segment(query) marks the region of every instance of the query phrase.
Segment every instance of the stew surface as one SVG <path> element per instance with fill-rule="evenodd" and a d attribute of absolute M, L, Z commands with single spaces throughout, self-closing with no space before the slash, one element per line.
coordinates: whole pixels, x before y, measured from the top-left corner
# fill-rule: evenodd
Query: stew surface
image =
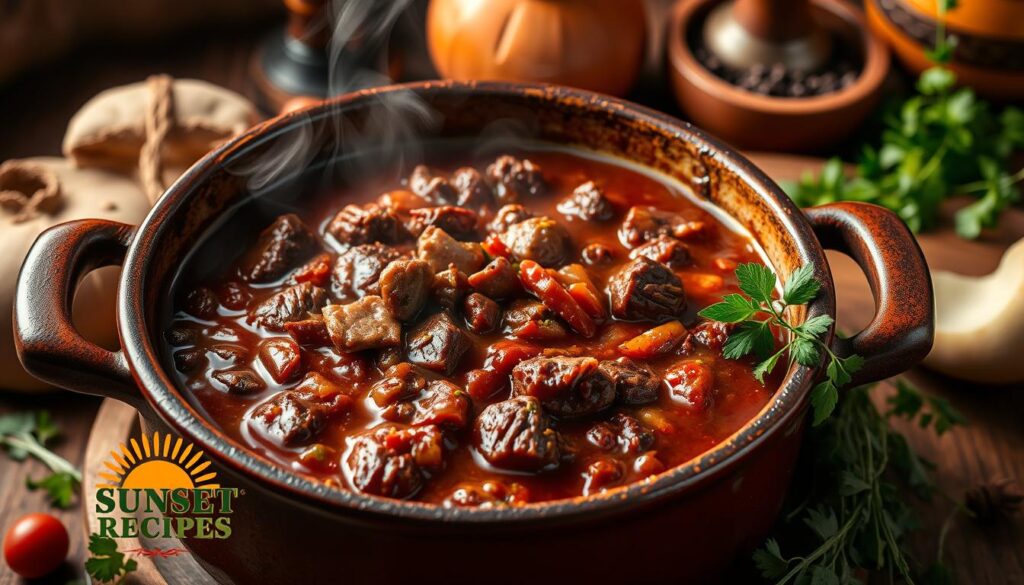
<path fill-rule="evenodd" d="M 298 472 L 346 490 L 455 506 L 513 505 L 586 495 L 644 479 L 692 459 L 728 437 L 764 407 L 778 383 L 778 376 L 761 385 L 752 376 L 752 361 L 722 358 L 728 327 L 696 317 L 699 310 L 738 288 L 732 272 L 738 263 L 762 261 L 749 237 L 729 227 L 671 182 L 615 161 L 565 151 L 536 149 L 487 159 L 470 156 L 415 168 L 394 185 L 342 189 L 315 205 L 247 226 L 249 242 L 229 241 L 240 256 L 223 260 L 215 275 L 177 286 L 174 314 L 165 331 L 168 356 L 186 392 L 225 432 L 253 450 Z M 207 243 L 198 254 L 223 256 L 225 246 Z"/>

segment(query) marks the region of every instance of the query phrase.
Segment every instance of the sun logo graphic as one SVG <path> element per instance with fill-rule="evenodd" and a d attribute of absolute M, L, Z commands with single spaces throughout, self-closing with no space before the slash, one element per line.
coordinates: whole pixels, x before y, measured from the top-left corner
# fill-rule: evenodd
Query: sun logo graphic
<path fill-rule="evenodd" d="M 111 459 L 103 463 L 110 472 L 102 472 L 97 475 L 107 482 L 98 484 L 96 488 L 159 489 L 216 489 L 221 487 L 215 481 L 217 473 L 213 471 L 206 472 L 210 467 L 210 461 L 204 460 L 202 451 L 194 451 L 191 443 L 185 444 L 180 437 L 175 439 L 168 435 L 161 436 L 160 432 L 153 432 L 151 443 L 146 434 L 140 437 L 141 443 L 134 438 L 130 439 L 130 448 L 122 442 L 119 451 L 110 451 Z"/>
<path fill-rule="evenodd" d="M 119 538 L 227 538 L 231 533 L 231 517 L 234 501 L 241 493 L 237 488 L 225 488 L 217 481 L 218 475 L 202 451 L 178 437 L 156 432 L 129 441 L 110 453 L 110 460 L 104 461 L 105 471 L 98 473 L 96 511 L 102 537 Z"/>

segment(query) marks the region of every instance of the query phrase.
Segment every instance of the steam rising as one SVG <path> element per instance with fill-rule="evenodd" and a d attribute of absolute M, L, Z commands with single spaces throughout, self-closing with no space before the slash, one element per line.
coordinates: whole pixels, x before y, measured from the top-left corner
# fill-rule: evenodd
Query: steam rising
<path fill-rule="evenodd" d="M 405 90 L 373 95 L 374 104 L 354 123 L 343 111 L 343 106 L 332 106 L 329 123 L 322 126 L 318 133 L 314 124 L 299 124 L 286 134 L 274 139 L 273 145 L 252 161 L 232 167 L 232 172 L 246 177 L 248 189 L 253 192 L 266 188 L 280 179 L 302 173 L 325 149 L 333 154 L 333 161 L 324 168 L 324 180 L 329 183 L 333 177 L 343 176 L 351 180 L 358 180 L 355 174 L 368 172 L 363 161 L 347 155 L 372 153 L 372 161 L 387 161 L 394 170 L 400 169 L 407 158 L 418 161 L 422 155 L 417 137 L 440 122 L 440 117 L 430 106 L 412 91 Z M 388 44 L 393 28 L 412 0 L 334 0 L 327 12 L 333 32 L 328 50 L 329 68 L 328 89 L 333 96 L 389 84 L 393 81 L 385 73 L 388 63 Z"/>

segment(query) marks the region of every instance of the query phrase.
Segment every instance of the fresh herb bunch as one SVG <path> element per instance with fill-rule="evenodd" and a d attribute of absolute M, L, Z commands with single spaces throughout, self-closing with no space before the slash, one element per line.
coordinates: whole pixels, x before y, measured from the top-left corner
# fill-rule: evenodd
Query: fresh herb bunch
<path fill-rule="evenodd" d="M 31 455 L 49 467 L 51 473 L 39 481 L 28 479 L 27 484 L 30 489 L 44 489 L 54 506 L 65 509 L 71 505 L 75 491 L 81 482 L 81 474 L 72 464 L 47 448 L 47 444 L 59 435 L 59 430 L 45 410 L 37 412 L 17 412 L 0 416 L 0 446 L 6 450 L 9 456 L 20 462 Z"/>
<path fill-rule="evenodd" d="M 927 230 L 935 226 L 941 202 L 952 194 L 972 195 L 978 199 L 957 212 L 955 217 L 956 231 L 962 238 L 975 239 L 983 228 L 995 226 L 1001 212 L 1020 198 L 1020 183 L 1024 178 L 1024 169 L 1010 175 L 1010 158 L 1014 150 L 1024 148 L 1024 111 L 1008 106 L 998 115 L 968 87 L 955 89 L 956 75 L 941 65 L 950 60 L 956 44 L 955 38 L 946 38 L 944 13 L 956 7 L 954 0 L 940 0 L 936 47 L 927 54 L 938 65 L 923 72 L 916 84 L 917 94 L 899 103 L 891 104 L 883 117 L 883 131 L 878 144 L 864 146 L 854 177 L 846 179 L 840 158 L 829 159 L 819 176 L 807 173 L 799 182 L 783 185 L 799 206 L 811 206 L 843 200 L 865 201 L 881 205 L 897 213 L 914 232 Z"/>
<path fill-rule="evenodd" d="M 737 359 L 752 353 L 761 360 L 754 370 L 755 377 L 763 383 L 765 375 L 770 373 L 784 354 L 788 354 L 789 361 L 813 368 L 819 364 L 823 351 L 828 357 L 826 379 L 813 389 L 811 396 L 815 425 L 821 424 L 832 412 L 838 400 L 838 389 L 850 382 L 852 375 L 862 367 L 863 359 L 857 355 L 841 358 L 821 339 L 833 323 L 833 319 L 827 315 L 814 316 L 798 326 L 791 324 L 785 313 L 790 306 L 805 305 L 817 297 L 822 284 L 815 279 L 812 266 L 806 265 L 795 270 L 786 281 L 780 301 L 773 298 L 777 279 L 771 269 L 755 262 L 737 266 L 735 272 L 741 291 L 747 295 L 729 294 L 720 302 L 705 308 L 698 314 L 708 319 L 740 325 L 730 335 L 723 349 L 723 356 L 728 359 Z M 789 333 L 789 340 L 777 351 L 773 326 Z"/>
<path fill-rule="evenodd" d="M 787 513 L 781 527 L 788 535 L 809 537 L 811 549 L 787 558 L 777 539 L 770 539 L 754 555 L 754 563 L 764 578 L 777 584 L 843 584 L 862 583 L 857 574 L 863 570 L 887 572 L 891 580 L 897 576 L 911 584 L 918 573 L 905 549 L 906 535 L 917 526 L 916 516 L 903 494 L 907 488 L 920 498 L 929 499 L 936 489 L 929 476 L 930 463 L 916 455 L 903 436 L 891 428 L 890 422 L 895 416 L 907 419 L 939 435 L 966 421 L 948 402 L 938 397 L 925 395 L 905 382 L 897 381 L 897 394 L 888 398 L 889 410 L 883 415 L 871 399 L 871 386 L 858 387 L 844 391 L 835 415 L 813 430 L 808 442 L 812 464 L 810 491 Z M 928 576 L 950 579 L 952 573 L 938 562 L 928 569 Z"/>
<path fill-rule="evenodd" d="M 91 533 L 88 546 L 90 557 L 85 562 L 86 572 L 96 581 L 104 583 L 119 583 L 130 573 L 137 569 L 137 561 L 126 558 L 125 554 L 118 550 L 116 541 L 111 538 L 102 536 L 96 533 Z"/>

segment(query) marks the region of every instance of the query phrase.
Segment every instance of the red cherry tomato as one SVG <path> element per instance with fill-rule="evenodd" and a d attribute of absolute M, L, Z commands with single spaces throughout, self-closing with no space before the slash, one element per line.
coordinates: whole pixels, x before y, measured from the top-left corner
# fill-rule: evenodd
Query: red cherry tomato
<path fill-rule="evenodd" d="M 3 553 L 7 564 L 14 572 L 27 579 L 37 578 L 50 574 L 64 562 L 69 548 L 69 537 L 66 529 L 59 519 L 51 515 L 43 513 L 31 513 L 17 520 L 6 533 L 3 543 Z"/>

